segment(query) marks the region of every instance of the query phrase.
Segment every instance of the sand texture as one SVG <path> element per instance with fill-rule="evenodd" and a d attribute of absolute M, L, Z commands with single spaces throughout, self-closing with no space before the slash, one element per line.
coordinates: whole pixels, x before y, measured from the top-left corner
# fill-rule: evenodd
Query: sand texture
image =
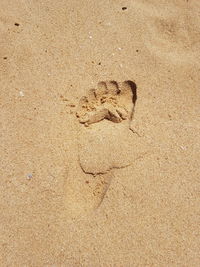
<path fill-rule="evenodd" d="M 169 267 L 200 267 L 200 47 L 200 1 L 196 0 L 61 0 L 57 1 L 49 0 L 1 0 L 0 19 L 0 178 L 0 267 L 72 267 L 76 266 L 91 267 Z"/>

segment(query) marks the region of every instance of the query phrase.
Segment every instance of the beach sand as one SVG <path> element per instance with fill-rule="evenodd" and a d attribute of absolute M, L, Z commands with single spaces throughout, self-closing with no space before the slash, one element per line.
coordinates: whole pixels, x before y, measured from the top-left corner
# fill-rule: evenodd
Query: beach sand
<path fill-rule="evenodd" d="M 20 0 L 16 1 L 1 0 L 0 19 L 0 103 L 1 107 L 0 120 L 1 129 L 0 172 L 0 266 L 54 267 L 77 266 L 128 266 L 200 266 L 200 207 L 199 203 L 200 183 L 200 22 L 200 2 L 196 0 L 114 0 L 89 1 L 77 0 L 44 1 Z M 101 86 L 108 88 L 109 98 L 102 93 L 98 99 L 85 98 L 91 93 L 90 88 L 98 91 Z M 93 123 L 84 125 L 77 116 L 77 110 L 88 116 L 94 111 Z M 129 118 L 116 123 L 117 113 L 123 107 Z M 135 87 L 130 98 L 131 87 L 125 81 L 129 81 Z M 86 105 L 81 104 L 82 99 L 86 99 Z M 134 109 L 134 115 L 131 121 L 130 116 Z M 108 109 L 103 101 L 110 105 Z M 113 92 L 118 87 L 119 93 Z"/>

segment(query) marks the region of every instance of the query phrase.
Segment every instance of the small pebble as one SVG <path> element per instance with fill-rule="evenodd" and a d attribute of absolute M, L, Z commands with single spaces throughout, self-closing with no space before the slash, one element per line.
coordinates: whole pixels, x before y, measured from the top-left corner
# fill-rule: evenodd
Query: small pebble
<path fill-rule="evenodd" d="M 92 39 L 92 36 L 89 36 L 90 39 Z"/>
<path fill-rule="evenodd" d="M 19 95 L 23 97 L 24 95 L 23 91 L 21 91 L 20 90 Z"/>
<path fill-rule="evenodd" d="M 186 150 L 186 147 L 182 146 L 179 147 L 183 150 Z"/>
<path fill-rule="evenodd" d="M 33 176 L 30 172 L 28 175 L 27 173 L 27 179 L 29 180 L 33 178 Z"/>
<path fill-rule="evenodd" d="M 121 46 L 120 48 L 119 46 L 118 50 L 122 50 Z"/>

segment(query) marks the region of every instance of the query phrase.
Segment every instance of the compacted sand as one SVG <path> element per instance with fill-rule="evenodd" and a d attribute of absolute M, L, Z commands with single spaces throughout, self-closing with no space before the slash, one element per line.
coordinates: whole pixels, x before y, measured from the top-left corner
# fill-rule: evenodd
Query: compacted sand
<path fill-rule="evenodd" d="M 200 2 L 196 0 L 84 0 L 36 0 L 1 0 L 0 19 L 0 127 L 1 145 L 0 160 L 0 266 L 26 267 L 105 266 L 161 266 L 200 266 L 200 207 L 199 203 L 200 181 Z"/>

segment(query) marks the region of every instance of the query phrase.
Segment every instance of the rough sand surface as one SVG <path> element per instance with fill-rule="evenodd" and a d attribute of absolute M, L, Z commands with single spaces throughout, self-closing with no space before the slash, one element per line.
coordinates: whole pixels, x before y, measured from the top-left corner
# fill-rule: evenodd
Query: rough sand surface
<path fill-rule="evenodd" d="M 0 19 L 0 139 L 0 179 L 0 266 L 54 267 L 77 266 L 160 266 L 200 266 L 200 207 L 199 203 L 200 179 L 200 2 L 196 0 L 109 0 L 94 1 L 72 0 L 37 0 L 1 0 Z M 90 89 L 97 90 L 98 84 L 105 81 L 115 81 L 118 85 L 124 81 L 131 81 L 137 86 L 137 101 L 130 101 L 130 96 L 122 100 L 120 93 L 110 93 L 109 97 L 104 92 L 93 101 L 88 95 Z M 83 105 L 79 103 L 85 96 L 88 102 Z M 85 112 L 83 116 L 77 118 L 77 111 Z M 133 121 L 128 119 L 134 107 Z"/>

